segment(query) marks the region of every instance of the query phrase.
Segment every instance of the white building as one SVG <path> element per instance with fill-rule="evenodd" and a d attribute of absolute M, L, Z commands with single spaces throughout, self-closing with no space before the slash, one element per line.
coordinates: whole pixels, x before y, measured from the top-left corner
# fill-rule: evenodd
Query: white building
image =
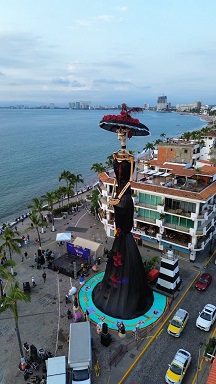
<path fill-rule="evenodd" d="M 161 152 L 164 153 L 165 149 L 163 145 L 158 147 L 158 158 L 139 163 L 138 180 L 131 183 L 135 210 L 134 217 L 134 224 L 133 233 L 138 245 L 142 246 L 147 245 L 164 252 L 170 247 L 181 256 L 189 260 L 193 261 L 211 245 L 216 229 L 216 167 L 207 161 L 203 162 L 196 158 L 197 165 L 199 165 L 199 169 L 188 166 L 188 160 L 186 164 L 180 164 L 173 161 L 162 161 Z M 103 223 L 107 235 L 113 237 L 115 233 L 114 214 L 114 210 L 108 206 L 108 201 L 111 195 L 114 182 L 114 174 L 107 174 L 105 172 L 99 175 L 100 182 L 99 189 L 101 193 L 99 201 L 100 207 L 100 218 Z M 171 147 L 175 148 L 174 142 Z M 194 145 L 192 142 L 192 149 Z"/>

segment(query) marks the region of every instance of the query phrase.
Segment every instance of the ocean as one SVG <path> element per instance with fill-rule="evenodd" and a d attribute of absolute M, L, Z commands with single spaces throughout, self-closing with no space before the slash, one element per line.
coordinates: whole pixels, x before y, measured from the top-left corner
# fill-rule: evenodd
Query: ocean
<path fill-rule="evenodd" d="M 28 212 L 28 207 L 33 197 L 39 198 L 44 194 L 58 188 L 61 185 L 65 185 L 64 181 L 59 182 L 59 176 L 63 170 L 68 170 L 74 174 L 81 174 L 84 181 L 80 188 L 93 183 L 97 180 L 97 175 L 90 168 L 95 163 L 105 163 L 107 157 L 120 148 L 120 144 L 115 133 L 111 133 L 99 128 L 98 124 L 104 115 L 109 114 L 109 111 L 99 110 L 77 110 L 55 109 L 46 110 L 36 109 L 0 109 L 0 190 L 0 225 L 12 221 L 17 217 Z M 164 113 L 145 111 L 134 116 L 149 128 L 151 135 L 144 137 L 132 137 L 127 143 L 127 149 L 141 153 L 147 142 L 153 142 L 160 137 L 160 133 L 165 133 L 167 137 L 177 137 L 186 131 L 191 131 L 199 129 L 208 124 L 198 116 L 184 115 L 173 113 Z"/>

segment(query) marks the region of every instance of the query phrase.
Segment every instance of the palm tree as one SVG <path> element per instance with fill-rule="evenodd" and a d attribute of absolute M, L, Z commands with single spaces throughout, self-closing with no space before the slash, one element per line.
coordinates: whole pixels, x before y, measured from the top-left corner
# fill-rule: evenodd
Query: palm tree
<path fill-rule="evenodd" d="M 91 170 L 93 170 L 98 174 L 106 171 L 106 167 L 101 163 L 94 163 L 91 168 Z"/>
<path fill-rule="evenodd" d="M 59 182 L 60 181 L 64 179 L 65 180 L 67 185 L 66 189 L 68 200 L 68 209 L 69 207 L 69 203 L 70 195 L 73 195 L 74 193 L 73 189 L 72 188 L 74 185 L 74 181 L 73 174 L 69 171 L 64 170 L 61 174 L 59 178 Z"/>
<path fill-rule="evenodd" d="M 72 173 L 69 171 L 63 170 L 59 178 L 59 183 L 61 180 L 65 180 L 68 187 L 69 184 L 71 184 L 71 179 Z"/>
<path fill-rule="evenodd" d="M 112 167 L 113 167 L 113 154 L 112 154 L 108 156 L 107 155 L 107 159 L 105 163 L 108 169 Z"/>
<path fill-rule="evenodd" d="M 41 222 L 43 219 L 43 215 L 42 210 L 43 212 L 43 206 L 44 200 L 41 198 L 39 199 L 35 197 L 35 198 L 31 198 L 32 204 L 28 205 L 28 208 L 32 209 L 32 211 L 34 211 L 40 214 L 41 218 Z"/>
<path fill-rule="evenodd" d="M 15 329 L 17 336 L 19 346 L 20 356 L 22 359 L 24 356 L 23 349 L 21 339 L 18 322 L 18 301 L 30 302 L 31 300 L 30 295 L 22 291 L 19 287 L 19 283 L 17 280 L 15 283 L 11 283 L 11 284 L 8 291 L 6 296 L 1 297 L 0 302 L 0 314 L 9 309 L 12 312 L 15 323 Z"/>
<path fill-rule="evenodd" d="M 32 226 L 26 229 L 28 230 L 36 228 L 34 229 L 36 229 L 39 242 L 40 248 L 41 246 L 41 239 L 39 229 L 40 226 L 41 228 L 43 224 L 44 224 L 42 220 L 41 222 L 41 216 L 36 213 L 37 212 L 32 212 L 29 216 L 30 219 L 32 223 Z"/>
<path fill-rule="evenodd" d="M 83 181 L 82 176 L 81 174 L 72 174 L 72 178 L 71 178 L 73 181 L 76 187 L 77 204 L 78 206 L 78 195 L 77 184 L 80 183 L 84 183 L 84 179 Z"/>
<path fill-rule="evenodd" d="M 63 205 L 63 200 L 65 192 L 65 188 L 64 186 L 60 186 L 57 190 L 54 190 L 55 195 L 57 202 L 58 200 L 59 209 L 61 206 L 61 201 L 62 203 L 62 207 Z M 63 191 L 64 189 L 64 193 Z"/>
<path fill-rule="evenodd" d="M 160 136 L 161 139 L 163 140 L 166 136 L 166 134 L 165 133 L 161 133 Z"/>
<path fill-rule="evenodd" d="M 9 227 L 11 226 L 6 226 L 3 233 L 2 238 L 3 242 L 0 247 L 0 252 L 5 249 L 8 249 L 10 258 L 11 261 L 12 259 L 12 252 L 15 252 L 19 254 L 21 253 L 19 246 L 20 243 L 21 245 L 23 241 L 20 237 L 16 237 L 20 234 L 16 231 L 14 231 Z M 13 276 L 13 266 L 11 266 L 11 273 Z"/>
<path fill-rule="evenodd" d="M 31 208 L 33 213 L 34 212 L 39 213 L 39 214 L 41 218 L 42 228 L 41 232 L 43 233 L 44 232 L 43 225 L 44 220 L 42 210 L 43 212 L 43 207 L 44 199 L 42 198 L 39 199 L 35 197 L 36 198 L 32 198 L 32 204 L 27 207 L 30 208 Z"/>
<path fill-rule="evenodd" d="M 58 191 L 57 193 L 57 197 L 60 201 L 61 198 L 62 207 L 63 207 L 64 199 L 64 197 L 66 193 L 66 187 L 64 186 L 60 186 L 57 191 Z"/>
<path fill-rule="evenodd" d="M 163 141 L 160 139 L 156 139 L 158 140 L 155 140 L 153 144 L 154 146 L 154 147 L 161 143 Z"/>
<path fill-rule="evenodd" d="M 189 141 L 191 137 L 191 132 L 184 132 L 181 136 L 182 139 L 186 139 L 186 141 Z"/>
<path fill-rule="evenodd" d="M 48 206 L 48 210 L 50 210 L 53 216 L 53 208 L 54 204 L 56 201 L 56 196 L 55 191 L 50 191 L 52 192 L 46 192 L 46 194 L 42 196 L 42 200 L 43 198 L 45 202 L 46 201 Z"/>
<path fill-rule="evenodd" d="M 12 260 L 6 260 L 3 265 L 0 265 L 0 277 L 5 278 L 4 279 L 12 281 L 14 279 L 13 275 L 9 272 L 8 272 L 7 268 L 9 267 L 13 267 L 15 266 L 15 262 Z M 1 278 L 0 279 L 0 288 L 1 298 L 3 295 L 3 289 L 2 282 Z"/>
<path fill-rule="evenodd" d="M 142 149 L 146 152 L 149 152 L 149 159 L 151 157 L 150 152 L 150 151 L 154 151 L 155 148 L 153 143 L 147 142 L 144 148 Z"/>

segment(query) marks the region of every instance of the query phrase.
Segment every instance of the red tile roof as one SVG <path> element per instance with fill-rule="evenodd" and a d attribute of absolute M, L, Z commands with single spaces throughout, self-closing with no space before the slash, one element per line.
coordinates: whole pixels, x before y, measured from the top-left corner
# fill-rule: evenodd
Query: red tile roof
<path fill-rule="evenodd" d="M 205 165 L 199 168 L 200 170 L 199 172 L 192 168 L 187 169 L 186 167 L 185 169 L 185 164 L 181 165 L 167 162 L 161 162 L 156 159 L 145 162 L 150 164 L 150 166 L 157 166 L 160 168 L 169 170 L 170 172 L 180 176 L 186 176 L 190 177 L 194 175 L 202 175 L 211 176 L 215 174 L 216 174 L 216 167 Z M 199 162 L 204 162 L 204 160 L 203 160 Z"/>
<path fill-rule="evenodd" d="M 215 163 L 209 160 L 202 160 L 198 159 L 200 160 L 196 160 L 200 163 L 212 165 Z"/>
<path fill-rule="evenodd" d="M 216 182 L 208 186 L 200 192 L 196 192 L 176 189 L 174 188 L 167 187 L 144 183 L 139 183 L 134 181 L 131 183 L 131 187 L 138 190 L 142 192 L 147 191 L 150 193 L 152 192 L 157 194 L 164 195 L 169 195 L 181 198 L 182 197 L 187 199 L 201 201 L 205 201 L 207 200 L 215 194 L 216 194 Z M 103 183 L 112 184 L 114 183 L 114 178 L 109 177 L 105 172 L 100 174 L 99 173 L 99 178 Z"/>
<path fill-rule="evenodd" d="M 211 370 L 206 384 L 216 384 L 216 358 L 215 358 L 212 364 Z"/>

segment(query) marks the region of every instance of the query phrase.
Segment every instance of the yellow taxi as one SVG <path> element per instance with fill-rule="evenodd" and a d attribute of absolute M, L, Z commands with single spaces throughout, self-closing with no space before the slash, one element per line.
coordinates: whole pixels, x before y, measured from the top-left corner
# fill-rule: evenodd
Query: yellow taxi
<path fill-rule="evenodd" d="M 169 325 L 167 329 L 167 331 L 171 336 L 178 337 L 180 336 L 187 323 L 189 319 L 189 314 L 186 310 L 179 308 L 176 312 L 171 320 Z"/>
<path fill-rule="evenodd" d="M 176 353 L 174 358 L 171 364 L 170 364 L 165 376 L 165 380 L 167 384 L 181 384 L 184 377 L 191 362 L 191 353 L 183 349 L 179 349 Z"/>

